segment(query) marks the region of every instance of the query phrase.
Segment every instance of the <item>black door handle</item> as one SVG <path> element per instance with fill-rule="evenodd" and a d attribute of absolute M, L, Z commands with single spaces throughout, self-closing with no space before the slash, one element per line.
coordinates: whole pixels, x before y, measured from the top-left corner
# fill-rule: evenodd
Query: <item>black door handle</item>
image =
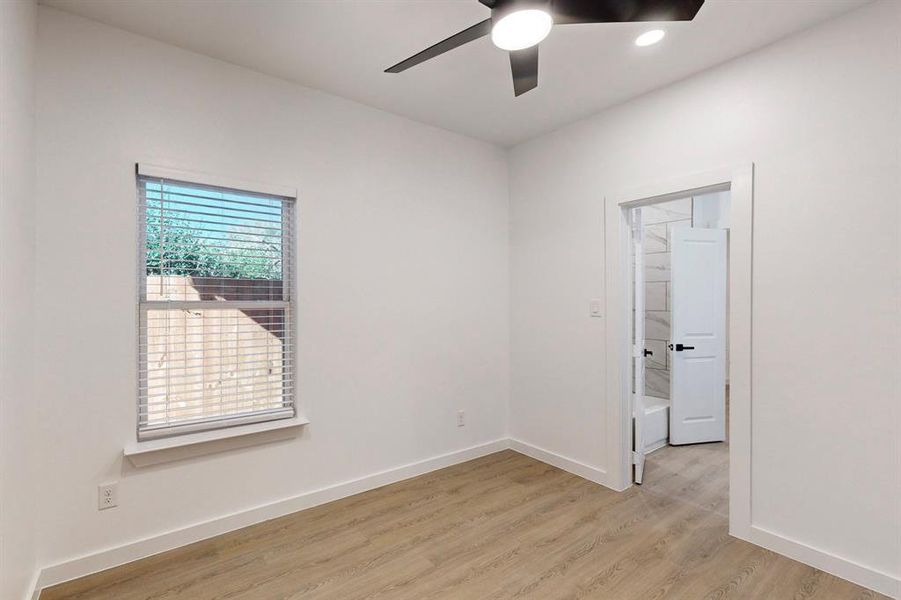
<path fill-rule="evenodd" d="M 643 350 L 643 354 L 645 357 L 654 355 L 653 354 L 653 352 L 649 350 L 645 349 Z"/>
<path fill-rule="evenodd" d="M 693 346 L 685 346 L 681 343 L 677 343 L 675 346 L 675 351 L 680 352 L 684 350 L 692 350 L 696 348 Z M 673 344 L 669 344 L 669 349 L 673 351 L 674 347 Z"/>

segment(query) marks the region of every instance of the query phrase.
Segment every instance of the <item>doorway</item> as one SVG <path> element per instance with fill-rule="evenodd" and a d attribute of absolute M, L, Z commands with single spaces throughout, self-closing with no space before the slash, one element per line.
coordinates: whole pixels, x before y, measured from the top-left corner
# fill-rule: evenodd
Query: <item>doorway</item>
<path fill-rule="evenodd" d="M 631 208 L 628 215 L 632 238 L 632 423 L 633 481 L 640 485 L 643 481 L 646 459 L 653 454 L 662 461 L 672 460 L 675 448 L 695 444 L 713 444 L 721 447 L 708 448 L 709 460 L 728 466 L 727 433 L 728 371 L 727 342 L 728 282 L 728 246 L 730 191 L 714 189 Z"/>
<path fill-rule="evenodd" d="M 633 235 L 631 213 L 632 209 L 715 193 L 728 192 L 730 206 L 727 256 L 728 332 L 723 368 L 728 369 L 729 389 L 728 414 L 723 407 L 723 423 L 727 444 L 721 444 L 728 467 L 728 510 L 731 535 L 745 539 L 752 538 L 751 507 L 751 308 L 753 165 L 747 164 L 657 181 L 605 197 L 605 281 L 607 369 L 606 399 L 608 452 L 607 477 L 611 487 L 623 490 L 633 485 L 635 457 L 633 435 L 635 374 L 633 356 L 635 349 Z M 698 346 L 667 334 L 662 340 L 672 362 L 655 365 L 667 366 L 672 377 L 673 355 L 677 353 L 675 344 L 683 344 L 681 356 L 688 357 L 686 346 Z M 669 430 L 656 440 L 661 449 L 664 438 L 669 448 Z M 701 445 L 689 445 L 682 448 L 705 448 Z M 659 377 L 662 373 L 651 373 L 651 377 Z M 671 352 L 668 347 L 669 342 L 675 345 Z"/>

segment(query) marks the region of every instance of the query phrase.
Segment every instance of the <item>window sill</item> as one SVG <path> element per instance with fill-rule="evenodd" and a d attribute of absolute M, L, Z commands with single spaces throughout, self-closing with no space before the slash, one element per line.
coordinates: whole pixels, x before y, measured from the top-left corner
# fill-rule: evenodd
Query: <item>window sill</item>
<path fill-rule="evenodd" d="M 136 468 L 145 467 L 220 452 L 287 439 L 295 436 L 300 428 L 310 422 L 305 417 L 297 416 L 293 418 L 238 426 L 154 440 L 133 443 L 125 447 L 123 453 Z"/>

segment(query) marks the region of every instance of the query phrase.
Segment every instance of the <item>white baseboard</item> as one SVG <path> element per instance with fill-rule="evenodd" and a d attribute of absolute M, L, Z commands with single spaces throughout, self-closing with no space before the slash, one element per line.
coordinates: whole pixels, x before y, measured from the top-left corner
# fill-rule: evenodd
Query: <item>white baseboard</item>
<path fill-rule="evenodd" d="M 409 464 L 260 506 L 90 554 L 41 569 L 33 587 L 32 600 L 38 600 L 41 590 L 48 587 L 229 532 L 373 489 L 510 448 L 508 437 L 494 441 Z"/>
<path fill-rule="evenodd" d="M 26 590 L 32 590 L 30 598 L 33 600 L 39 600 L 39 596 L 41 591 L 40 582 L 41 570 L 36 570 L 32 577 L 30 584 L 30 587 L 26 588 Z"/>
<path fill-rule="evenodd" d="M 655 451 L 668 446 L 668 439 L 663 439 L 649 445 L 645 446 L 645 454 L 647 455 Z"/>
<path fill-rule="evenodd" d="M 245 527 L 282 516 L 497 452 L 508 448 L 601 485 L 613 488 L 606 471 L 516 439 L 504 438 L 309 492 L 293 497 L 105 550 L 41 569 L 34 581 L 32 600 L 38 600 L 41 589 Z M 735 536 L 793 559 L 894 598 L 901 598 L 901 579 L 852 562 L 752 525 L 745 535 Z"/>
<path fill-rule="evenodd" d="M 752 525 L 746 536 L 736 536 L 754 544 L 836 576 L 896 599 L 901 598 L 901 579 L 812 547 L 759 527 Z"/>
<path fill-rule="evenodd" d="M 605 470 L 590 466 L 578 461 L 516 439 L 511 438 L 509 447 L 515 451 L 584 478 L 595 483 L 614 489 Z"/>
<path fill-rule="evenodd" d="M 896 599 L 901 599 L 901 580 L 885 573 L 880 572 L 754 526 L 752 526 L 747 536 L 737 536 L 757 545 L 808 565 Z M 516 439 L 510 439 L 510 448 L 525 455 L 569 472 L 601 485 L 615 489 L 608 479 L 606 471 L 527 443 Z"/>

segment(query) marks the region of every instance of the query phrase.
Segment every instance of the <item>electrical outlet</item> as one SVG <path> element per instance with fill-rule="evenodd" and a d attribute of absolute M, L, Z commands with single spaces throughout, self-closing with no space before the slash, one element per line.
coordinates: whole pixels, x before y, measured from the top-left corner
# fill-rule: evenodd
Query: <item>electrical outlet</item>
<path fill-rule="evenodd" d="M 458 411 L 457 416 L 457 427 L 461 427 L 465 426 L 465 412 L 461 410 L 462 411 Z"/>
<path fill-rule="evenodd" d="M 98 486 L 98 510 L 103 510 L 115 507 L 118 505 L 118 482 L 113 482 L 115 483 L 102 484 Z"/>

